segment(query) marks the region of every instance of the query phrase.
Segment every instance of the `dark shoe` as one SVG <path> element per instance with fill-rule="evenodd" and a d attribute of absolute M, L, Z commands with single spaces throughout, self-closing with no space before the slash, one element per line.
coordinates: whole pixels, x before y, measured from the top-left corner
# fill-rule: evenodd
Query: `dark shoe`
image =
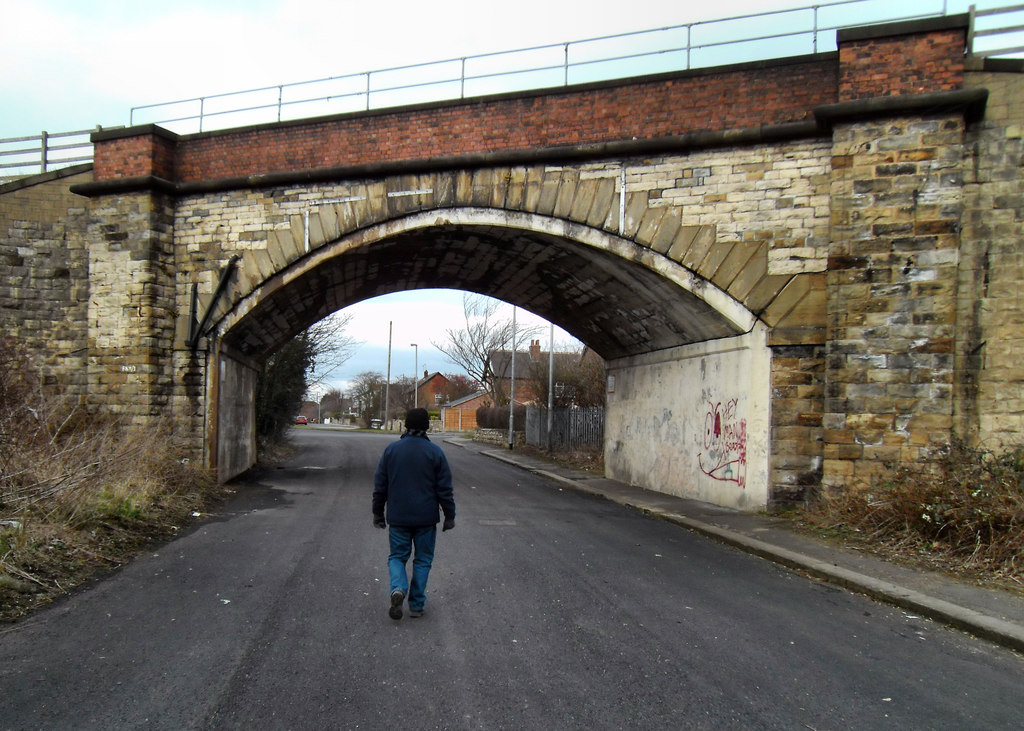
<path fill-rule="evenodd" d="M 404 594 L 399 588 L 391 592 L 389 614 L 390 618 L 397 620 L 401 619 L 403 615 L 402 605 L 405 598 Z"/>
<path fill-rule="evenodd" d="M 414 609 L 410 608 L 409 613 L 410 618 L 419 618 L 423 616 L 424 612 L 424 608 Z"/>

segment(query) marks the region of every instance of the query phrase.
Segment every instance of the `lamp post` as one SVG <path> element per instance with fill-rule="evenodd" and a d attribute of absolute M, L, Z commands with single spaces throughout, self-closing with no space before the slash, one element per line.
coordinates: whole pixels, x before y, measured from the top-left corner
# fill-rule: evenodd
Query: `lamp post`
<path fill-rule="evenodd" d="M 415 349 L 414 364 L 414 408 L 418 408 L 418 379 L 419 381 L 418 372 L 418 344 L 412 342 L 411 345 Z"/>

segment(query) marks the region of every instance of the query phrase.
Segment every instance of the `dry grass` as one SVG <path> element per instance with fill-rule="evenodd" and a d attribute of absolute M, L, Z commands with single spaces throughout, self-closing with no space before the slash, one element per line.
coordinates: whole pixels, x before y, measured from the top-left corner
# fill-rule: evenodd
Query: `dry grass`
<path fill-rule="evenodd" d="M 603 451 L 595 449 L 577 449 L 555 450 L 549 453 L 547 450 L 526 444 L 516 445 L 516 451 L 558 464 L 560 466 L 585 472 L 597 476 L 604 476 L 604 460 Z"/>
<path fill-rule="evenodd" d="M 956 442 L 940 453 L 933 466 L 900 466 L 889 482 L 822 500 L 800 514 L 802 521 L 818 530 L 898 560 L 921 563 L 982 582 L 1024 591 L 1024 447 L 997 454 Z"/>
<path fill-rule="evenodd" d="M 141 428 L 91 415 L 80 405 L 42 392 L 12 344 L 0 342 L 0 619 L 10 620 L 82 583 L 97 571 L 121 565 L 151 540 L 173 535 L 213 498 L 213 482 L 207 473 L 188 463 L 180 436 L 169 421 Z"/>

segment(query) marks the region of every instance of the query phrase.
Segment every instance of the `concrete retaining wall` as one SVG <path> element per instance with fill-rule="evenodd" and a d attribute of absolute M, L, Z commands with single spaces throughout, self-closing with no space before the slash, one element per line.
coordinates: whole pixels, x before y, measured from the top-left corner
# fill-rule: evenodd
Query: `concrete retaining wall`
<path fill-rule="evenodd" d="M 255 434 L 255 396 L 258 372 L 248 364 L 222 353 L 219 359 L 219 400 L 216 417 L 218 435 L 217 444 L 217 464 L 219 480 L 225 481 L 241 473 L 256 463 L 257 456 Z"/>
<path fill-rule="evenodd" d="M 617 361 L 610 363 L 607 401 L 605 463 L 608 477 L 639 486 L 655 485 L 664 492 L 746 510 L 766 508 L 770 499 L 768 460 L 770 423 L 769 396 L 771 353 L 766 344 L 766 329 L 759 324 L 750 334 Z"/>

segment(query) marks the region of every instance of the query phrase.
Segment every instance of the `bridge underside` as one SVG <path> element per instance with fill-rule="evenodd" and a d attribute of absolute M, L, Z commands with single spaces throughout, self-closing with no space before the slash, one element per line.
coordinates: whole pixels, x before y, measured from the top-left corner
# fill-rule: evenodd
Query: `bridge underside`
<path fill-rule="evenodd" d="M 472 207 L 417 212 L 372 225 L 314 247 L 243 296 L 215 327 L 223 344 L 216 370 L 225 376 L 211 400 L 219 402 L 220 462 L 232 472 L 247 465 L 235 461 L 249 449 L 245 427 L 254 373 L 245 361 L 256 362 L 313 323 L 356 302 L 387 293 L 425 288 L 459 289 L 496 297 L 541 315 L 573 334 L 605 359 L 609 367 L 606 462 L 610 474 L 637 484 L 649 484 L 655 474 L 662 490 L 745 508 L 762 507 L 768 502 L 768 397 L 770 361 L 765 328 L 746 308 L 709 281 L 647 247 L 602 230 L 542 215 Z M 708 408 L 720 426 L 704 437 Z M 686 233 L 698 239 L 700 226 Z M 699 435 L 699 448 L 690 443 Z"/>
<path fill-rule="evenodd" d="M 489 225 L 444 224 L 397 233 L 368 245 L 350 247 L 343 241 L 334 245 L 327 259 L 284 283 L 273 282 L 263 289 L 266 293 L 243 320 L 229 330 L 225 339 L 243 354 L 254 357 L 273 351 L 299 331 L 340 309 L 368 298 L 399 291 L 429 288 L 459 289 L 495 297 L 532 311 L 573 334 L 607 361 L 738 334 L 739 328 L 698 297 L 656 271 L 610 253 L 553 234 Z"/>

